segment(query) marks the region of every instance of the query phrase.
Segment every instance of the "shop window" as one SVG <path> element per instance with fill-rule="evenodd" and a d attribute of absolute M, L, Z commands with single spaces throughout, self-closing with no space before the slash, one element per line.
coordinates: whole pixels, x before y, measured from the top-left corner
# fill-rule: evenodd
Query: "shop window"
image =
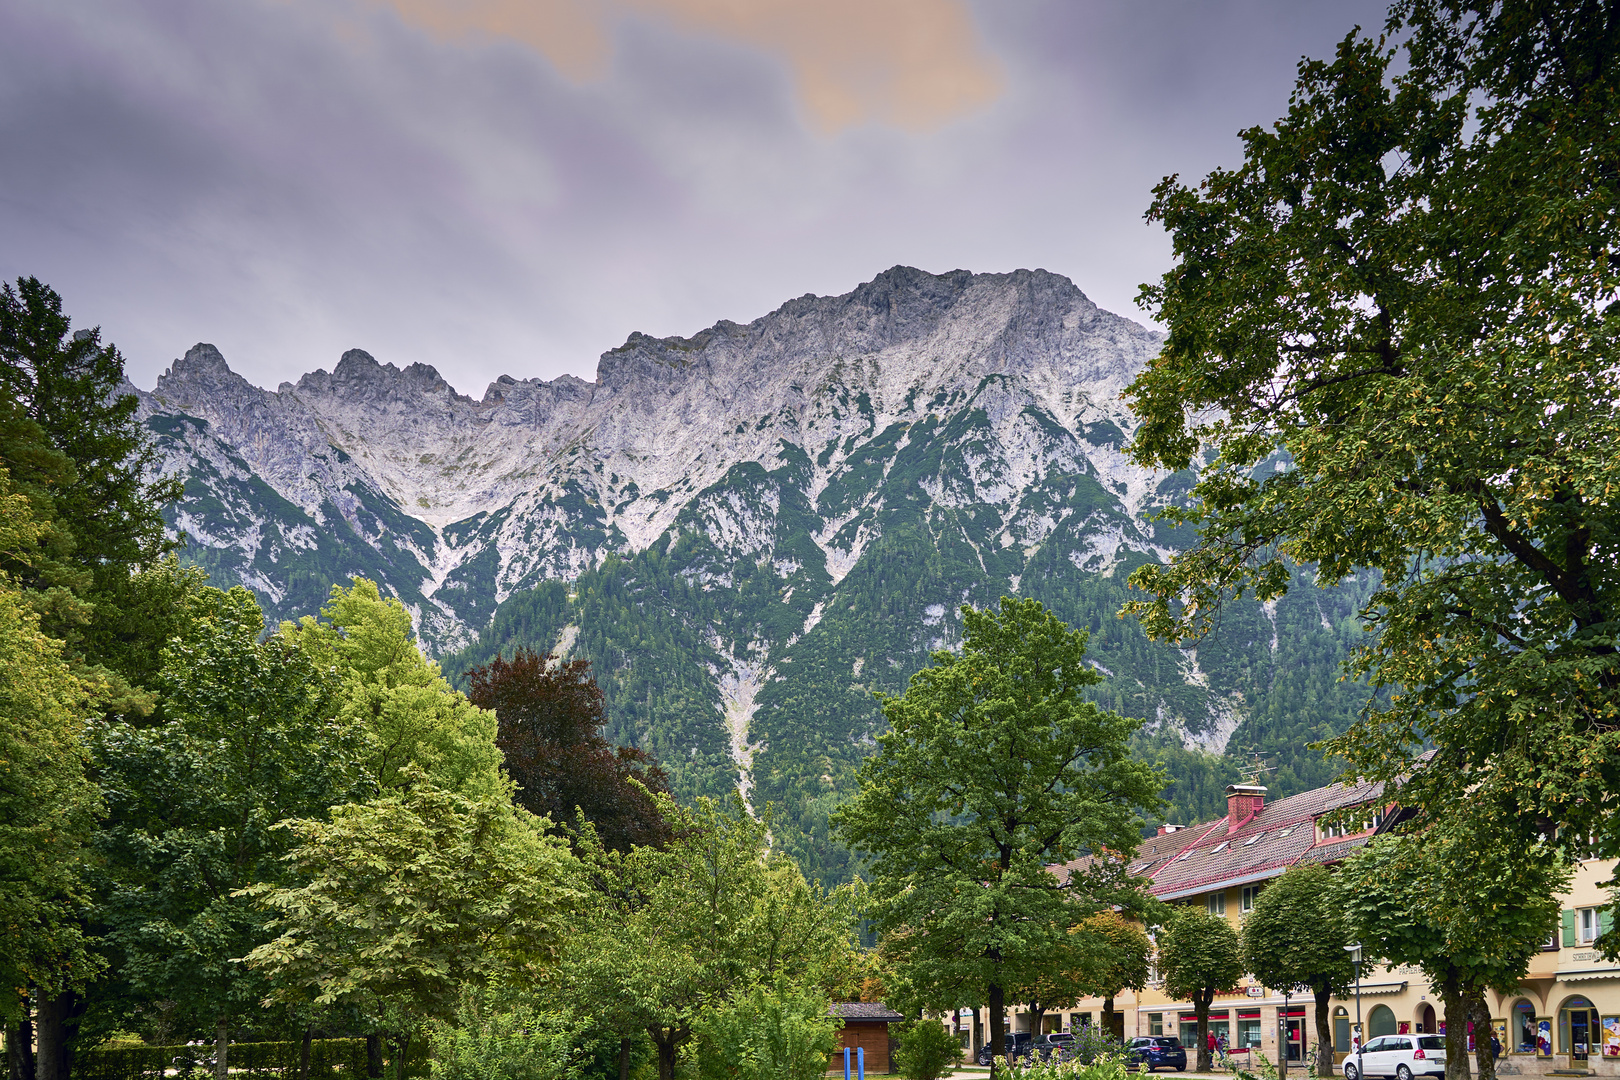
<path fill-rule="evenodd" d="M 1152 1036 L 1160 1036 L 1164 1035 L 1163 1013 L 1152 1013 L 1148 1015 L 1149 1025 L 1149 1030 L 1148 1034 Z"/>
<path fill-rule="evenodd" d="M 1206 899 L 1206 906 L 1209 914 L 1224 916 L 1225 910 L 1225 892 L 1217 892 L 1208 895 Z"/>
<path fill-rule="evenodd" d="M 1070 1030 L 1077 1032 L 1085 1028 L 1090 1028 L 1092 1021 L 1092 1014 L 1088 1012 L 1081 1013 L 1072 1013 L 1070 1019 Z"/>
<path fill-rule="evenodd" d="M 1537 1026 L 1534 1008 L 1528 1001 L 1520 1000 L 1512 1006 L 1510 1023 L 1511 1051 L 1517 1053 L 1536 1053 Z"/>
<path fill-rule="evenodd" d="M 1393 1035 L 1397 1033 L 1397 1022 L 1393 1012 L 1388 1006 L 1380 1004 L 1374 1007 L 1371 1011 L 1368 1024 L 1369 1038 L 1387 1035 Z"/>
<path fill-rule="evenodd" d="M 1240 1013 L 1237 1022 L 1237 1045 L 1244 1048 L 1259 1048 L 1261 1044 L 1261 1018 L 1257 1012 L 1252 1014 Z"/>

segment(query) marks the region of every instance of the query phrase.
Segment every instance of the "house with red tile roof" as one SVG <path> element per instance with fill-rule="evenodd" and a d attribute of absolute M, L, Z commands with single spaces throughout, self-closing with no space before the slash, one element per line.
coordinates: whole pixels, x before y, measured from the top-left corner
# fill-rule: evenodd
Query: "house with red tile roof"
<path fill-rule="evenodd" d="M 1165 826 L 1143 841 L 1126 868 L 1163 901 L 1194 904 L 1239 926 L 1268 882 L 1296 864 L 1337 864 L 1394 822 L 1397 808 L 1386 800 L 1381 783 L 1333 784 L 1268 803 L 1264 786 L 1241 784 L 1228 787 L 1225 816 L 1187 827 Z M 1589 860 L 1577 866 L 1572 887 L 1562 899 L 1562 926 L 1532 963 L 1524 983 L 1512 993 L 1486 995 L 1493 1010 L 1492 1026 L 1505 1052 L 1499 1070 L 1505 1075 L 1620 1075 L 1620 966 L 1600 960 L 1591 942 L 1606 928 L 1604 881 L 1614 875 L 1615 863 Z M 1284 1058 L 1301 1070 L 1314 1056 L 1315 1027 L 1311 1000 L 1246 979 L 1214 1000 L 1210 1030 L 1240 1054 L 1262 1053 L 1274 1063 Z M 1368 1040 L 1442 1031 L 1442 1005 L 1418 969 L 1368 966 L 1360 985 L 1361 1022 Z M 1177 1035 L 1188 1045 L 1197 1037 L 1192 1003 L 1171 999 L 1153 979 L 1141 993 L 1127 990 L 1114 1001 L 1117 1036 Z M 1090 998 L 1043 1014 L 1044 1031 L 1071 1030 L 1101 1022 L 1103 1001 Z M 1335 1056 L 1341 1061 L 1350 1050 L 1358 1013 L 1353 995 L 1330 1005 Z M 1032 1015 L 1012 1006 L 1008 1018 L 1008 1030 L 1031 1030 Z M 982 1044 L 989 1019 L 982 1009 L 974 1018 L 973 1050 Z M 1060 874 L 1080 864 L 1052 868 Z"/>

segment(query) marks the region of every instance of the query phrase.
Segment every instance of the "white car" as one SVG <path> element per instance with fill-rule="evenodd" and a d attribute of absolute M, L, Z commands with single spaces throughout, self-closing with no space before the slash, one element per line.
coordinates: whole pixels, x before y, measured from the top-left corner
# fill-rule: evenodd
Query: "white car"
<path fill-rule="evenodd" d="M 1362 1069 L 1367 1080 L 1375 1078 L 1393 1078 L 1397 1080 L 1411 1080 L 1418 1076 L 1444 1076 L 1446 1067 L 1445 1036 L 1430 1034 L 1382 1035 L 1369 1041 L 1359 1054 L 1353 1053 L 1344 1060 L 1343 1069 L 1345 1080 L 1362 1080 Z"/>

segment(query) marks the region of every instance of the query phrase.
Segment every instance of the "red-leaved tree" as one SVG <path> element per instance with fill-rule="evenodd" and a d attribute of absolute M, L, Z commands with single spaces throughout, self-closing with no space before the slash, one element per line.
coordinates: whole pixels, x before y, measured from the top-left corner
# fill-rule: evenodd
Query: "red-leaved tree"
<path fill-rule="evenodd" d="M 555 664 L 547 657 L 523 648 L 510 661 L 499 657 L 469 673 L 469 700 L 496 713 L 498 726 L 497 744 L 505 756 L 506 767 L 519 788 L 515 800 L 534 813 L 549 816 L 556 825 L 578 828 L 581 815 L 594 825 L 605 847 L 626 852 L 632 845 L 662 846 L 671 834 L 651 797 L 630 782 L 633 778 L 652 792 L 669 792 L 667 775 L 653 756 L 637 748 L 612 746 L 600 733 L 607 720 L 603 695 L 590 672 L 590 662 L 584 659 Z"/>

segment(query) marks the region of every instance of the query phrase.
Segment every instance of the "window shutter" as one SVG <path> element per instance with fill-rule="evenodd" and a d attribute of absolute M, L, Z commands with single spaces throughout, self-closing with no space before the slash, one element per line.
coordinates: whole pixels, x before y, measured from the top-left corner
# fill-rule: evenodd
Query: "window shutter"
<path fill-rule="evenodd" d="M 1564 947 L 1573 947 L 1576 943 L 1576 912 L 1571 909 L 1566 909 L 1561 912 L 1562 918 L 1562 942 Z"/>
<path fill-rule="evenodd" d="M 1611 908 L 1602 908 L 1599 913 L 1599 934 L 1607 934 L 1612 930 L 1613 922 L 1613 912 Z"/>

